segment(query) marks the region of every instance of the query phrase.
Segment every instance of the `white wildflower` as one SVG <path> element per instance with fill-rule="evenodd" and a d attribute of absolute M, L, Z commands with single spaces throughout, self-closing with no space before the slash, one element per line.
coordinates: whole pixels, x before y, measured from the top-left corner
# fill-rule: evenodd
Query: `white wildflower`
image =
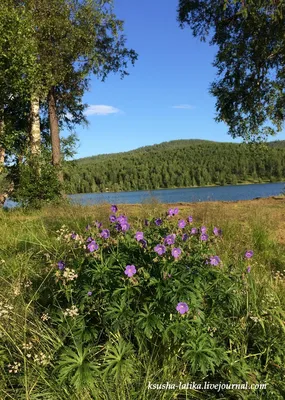
<path fill-rule="evenodd" d="M 12 310 L 13 310 L 13 306 L 10 305 L 6 303 L 2 302 L 0 302 L 0 319 L 1 317 L 4 318 L 9 318 L 10 315 Z"/>
<path fill-rule="evenodd" d="M 65 268 L 64 273 L 63 271 L 63 276 L 66 280 L 67 281 L 72 281 L 78 277 L 78 276 L 73 269 Z"/>
<path fill-rule="evenodd" d="M 69 309 L 67 308 L 64 313 L 65 317 L 66 316 L 74 317 L 79 315 L 79 311 L 77 307 L 74 305 Z"/>
<path fill-rule="evenodd" d="M 17 362 L 12 363 L 14 364 L 8 364 L 8 369 L 9 373 L 12 373 L 17 374 L 19 371 L 21 367 L 21 363 Z"/>
<path fill-rule="evenodd" d="M 48 313 L 43 313 L 41 317 L 42 321 L 46 321 L 50 319 L 50 317 Z"/>

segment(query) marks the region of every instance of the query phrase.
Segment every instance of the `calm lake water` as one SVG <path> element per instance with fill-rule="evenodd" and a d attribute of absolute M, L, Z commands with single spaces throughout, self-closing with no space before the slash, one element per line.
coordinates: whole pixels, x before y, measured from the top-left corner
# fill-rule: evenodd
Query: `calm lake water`
<path fill-rule="evenodd" d="M 285 191 L 285 182 L 283 183 L 253 184 L 247 185 L 238 185 L 215 187 L 186 188 L 180 189 L 168 189 L 148 191 L 121 192 L 111 193 L 101 193 L 79 194 L 69 196 L 74 204 L 88 205 L 104 203 L 117 204 L 123 203 L 130 204 L 144 203 L 152 201 L 153 198 L 163 203 L 194 202 L 203 201 L 226 201 L 249 200 L 259 197 L 264 198 L 278 195 Z M 13 207 L 17 204 L 9 200 L 5 202 L 5 207 Z"/>
<path fill-rule="evenodd" d="M 285 183 L 270 183 L 266 184 L 234 185 L 231 186 L 211 187 L 172 189 L 146 191 L 122 192 L 116 193 L 95 193 L 70 195 L 72 201 L 77 204 L 86 205 L 96 204 L 104 202 L 115 204 L 125 203 L 132 204 L 148 202 L 155 198 L 156 199 L 163 203 L 191 202 L 206 201 L 227 201 L 248 200 L 260 197 L 264 198 L 271 196 L 276 196 L 285 191 Z"/>

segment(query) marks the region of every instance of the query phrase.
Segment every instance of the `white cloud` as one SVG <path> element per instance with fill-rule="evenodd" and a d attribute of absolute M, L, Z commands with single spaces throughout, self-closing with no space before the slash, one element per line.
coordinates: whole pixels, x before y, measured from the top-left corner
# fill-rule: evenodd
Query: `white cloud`
<path fill-rule="evenodd" d="M 171 107 L 177 109 L 182 109 L 193 110 L 195 107 L 193 105 L 187 104 L 180 104 L 182 105 L 178 105 Z"/>
<path fill-rule="evenodd" d="M 87 116 L 98 115 L 106 115 L 119 113 L 120 111 L 119 109 L 112 106 L 104 105 L 89 105 L 85 112 L 86 117 Z"/>

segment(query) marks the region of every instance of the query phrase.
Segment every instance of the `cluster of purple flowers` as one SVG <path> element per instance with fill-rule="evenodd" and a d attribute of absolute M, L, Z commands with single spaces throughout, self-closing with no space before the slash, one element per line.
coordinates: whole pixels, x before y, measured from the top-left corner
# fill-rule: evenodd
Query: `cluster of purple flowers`
<path fill-rule="evenodd" d="M 177 215 L 179 213 L 179 209 L 177 208 L 172 209 L 174 208 L 170 208 L 168 211 L 168 215 L 171 216 Z"/>
<path fill-rule="evenodd" d="M 115 228 L 118 231 L 122 231 L 124 232 L 129 230 L 130 228 L 127 217 L 124 215 L 119 215 L 117 218 L 117 216 L 113 214 L 111 215 L 110 215 L 109 219 L 111 223 L 116 223 Z M 118 209 L 116 205 L 112 205 L 111 207 L 111 211 L 114 213 L 115 213 L 119 210 Z"/>

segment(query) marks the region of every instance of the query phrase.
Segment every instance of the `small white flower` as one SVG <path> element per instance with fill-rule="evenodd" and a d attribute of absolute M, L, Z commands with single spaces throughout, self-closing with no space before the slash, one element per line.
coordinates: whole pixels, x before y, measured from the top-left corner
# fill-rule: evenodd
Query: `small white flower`
<path fill-rule="evenodd" d="M 78 308 L 74 305 L 69 309 L 67 308 L 64 312 L 64 316 L 67 316 L 74 317 L 79 315 L 79 312 Z"/>
<path fill-rule="evenodd" d="M 49 320 L 50 319 L 50 315 L 49 317 L 48 313 L 43 313 L 41 317 L 42 320 L 45 321 Z"/>
<path fill-rule="evenodd" d="M 79 275 L 75 273 L 75 270 L 69 268 L 65 268 L 64 273 L 63 271 L 63 276 L 66 280 L 67 281 L 71 281 L 75 280 L 78 276 Z"/>

